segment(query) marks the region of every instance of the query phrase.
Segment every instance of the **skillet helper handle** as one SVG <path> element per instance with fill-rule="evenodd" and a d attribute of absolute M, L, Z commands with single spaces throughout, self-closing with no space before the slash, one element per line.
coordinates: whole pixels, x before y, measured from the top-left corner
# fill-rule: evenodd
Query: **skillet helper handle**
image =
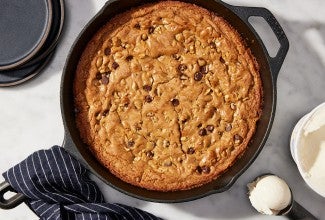
<path fill-rule="evenodd" d="M 4 194 L 8 192 L 9 191 L 14 191 L 11 186 L 8 182 L 4 181 L 5 182 L 0 183 L 0 208 L 3 209 L 11 209 L 16 207 L 22 203 L 23 203 L 26 198 L 25 195 L 21 194 L 22 193 L 17 193 L 13 196 L 11 198 L 7 199 L 4 198 Z"/>
<path fill-rule="evenodd" d="M 267 52 L 267 57 L 269 62 L 274 79 L 277 79 L 278 74 L 283 63 L 289 48 L 289 42 L 282 28 L 279 23 L 274 16 L 268 9 L 264 8 L 257 7 L 253 7 L 235 6 L 229 5 L 232 10 L 252 29 L 255 30 L 249 22 L 248 19 L 253 16 L 262 17 L 269 25 L 277 38 L 278 42 L 280 43 L 280 47 L 275 57 L 271 57 Z"/>

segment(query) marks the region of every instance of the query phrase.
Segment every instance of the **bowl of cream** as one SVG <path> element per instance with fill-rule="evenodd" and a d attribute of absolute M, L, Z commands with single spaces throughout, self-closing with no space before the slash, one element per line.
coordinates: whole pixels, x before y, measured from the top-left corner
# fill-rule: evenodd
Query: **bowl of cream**
<path fill-rule="evenodd" d="M 290 144 L 290 148 L 291 154 L 294 160 L 297 165 L 298 169 L 304 180 L 310 188 L 320 195 L 325 197 L 325 103 L 318 106 L 309 113 L 302 117 L 298 122 L 293 130 L 291 137 Z"/>

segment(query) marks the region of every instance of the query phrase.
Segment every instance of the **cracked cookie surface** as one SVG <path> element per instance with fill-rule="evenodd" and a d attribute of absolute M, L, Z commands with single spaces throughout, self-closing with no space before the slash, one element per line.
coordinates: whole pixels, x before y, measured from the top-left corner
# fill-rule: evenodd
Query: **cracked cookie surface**
<path fill-rule="evenodd" d="M 98 160 L 114 174 L 126 182 L 152 190 L 168 191 L 188 189 L 199 186 L 216 178 L 236 161 L 245 150 L 255 130 L 257 121 L 261 113 L 262 93 L 261 82 L 256 62 L 249 49 L 245 47 L 239 35 L 224 19 L 196 5 L 173 1 L 165 1 L 136 8 L 116 16 L 100 29 L 88 44 L 81 57 L 77 69 L 74 84 L 75 105 L 77 110 L 76 121 L 82 139 L 89 147 Z"/>

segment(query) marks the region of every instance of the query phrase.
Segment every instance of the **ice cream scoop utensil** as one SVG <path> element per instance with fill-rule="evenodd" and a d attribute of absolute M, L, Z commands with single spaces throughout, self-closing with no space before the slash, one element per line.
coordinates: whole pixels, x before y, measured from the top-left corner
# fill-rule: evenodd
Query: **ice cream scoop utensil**
<path fill-rule="evenodd" d="M 250 201 L 253 207 L 258 211 L 263 214 L 276 215 L 280 215 L 288 217 L 290 219 L 298 220 L 301 219 L 309 219 L 311 220 L 318 219 L 293 199 L 293 195 L 291 190 L 285 181 L 277 176 L 272 174 L 265 174 L 258 177 L 252 182 L 247 185 L 249 192 L 248 191 Z"/>

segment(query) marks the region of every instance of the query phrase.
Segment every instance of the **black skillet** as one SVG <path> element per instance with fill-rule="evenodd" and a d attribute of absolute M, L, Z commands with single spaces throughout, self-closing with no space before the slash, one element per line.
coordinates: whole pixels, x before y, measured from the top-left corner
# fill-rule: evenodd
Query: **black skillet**
<path fill-rule="evenodd" d="M 113 175 L 98 162 L 92 155 L 85 144 L 81 140 L 75 124 L 75 115 L 72 90 L 73 86 L 74 74 L 80 57 L 85 47 L 96 31 L 115 15 L 136 6 L 150 2 L 154 2 L 154 0 L 116 0 L 107 2 L 103 8 L 86 26 L 76 40 L 69 53 L 63 73 L 61 84 L 61 108 L 65 130 L 65 139 L 62 146 L 73 155 L 89 169 L 93 173 L 110 186 L 128 195 L 147 201 L 172 203 L 189 201 L 201 198 L 211 194 L 223 192 L 229 189 L 237 179 L 253 162 L 261 150 L 268 137 L 274 119 L 276 103 L 276 80 L 280 69 L 287 53 L 289 47 L 289 43 L 286 36 L 281 27 L 273 15 L 268 10 L 264 8 L 233 6 L 217 0 L 184 0 L 184 2 L 194 3 L 215 12 L 217 14 L 225 19 L 241 34 L 247 45 L 251 49 L 257 60 L 260 66 L 261 79 L 263 84 L 264 104 L 263 113 L 260 120 L 257 125 L 257 130 L 246 152 L 225 173 L 215 180 L 200 187 L 184 191 L 166 192 L 151 191 L 131 185 L 121 180 Z M 264 18 L 272 29 L 280 44 L 280 47 L 275 57 L 270 57 L 263 43 L 253 28 L 247 20 L 252 16 L 256 16 Z M 21 202 L 18 195 L 11 205 L 10 200 L 6 201 L 0 207 L 5 207 L 9 205 L 14 206 Z M 10 188 L 6 184 L 4 188 Z"/>

